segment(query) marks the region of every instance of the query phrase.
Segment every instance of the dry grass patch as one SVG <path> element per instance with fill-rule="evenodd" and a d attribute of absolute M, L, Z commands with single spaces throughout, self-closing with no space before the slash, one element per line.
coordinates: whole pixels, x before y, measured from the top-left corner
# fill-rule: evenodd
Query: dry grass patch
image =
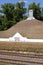
<path fill-rule="evenodd" d="M 4 50 L 13 51 L 21 51 L 34 52 L 38 52 L 36 53 L 41 52 L 43 53 L 43 43 L 23 43 L 17 42 L 19 43 L 15 42 L 0 42 L 0 50 Z"/>
<path fill-rule="evenodd" d="M 7 30 L 5 31 L 0 31 L 0 38 L 7 38 L 12 37 L 15 33 L 19 32 L 21 35 L 30 39 L 43 39 L 43 22 L 35 19 L 33 20 L 25 20 L 18 22 L 18 23 Z"/>

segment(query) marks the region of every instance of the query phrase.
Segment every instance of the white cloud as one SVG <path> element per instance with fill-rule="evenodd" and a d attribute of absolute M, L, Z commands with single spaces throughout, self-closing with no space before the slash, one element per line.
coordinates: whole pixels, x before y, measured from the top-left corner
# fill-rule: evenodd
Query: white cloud
<path fill-rule="evenodd" d="M 18 2 L 24 1 L 26 3 L 29 1 L 25 0 L 21 0 Z"/>
<path fill-rule="evenodd" d="M 23 1 L 26 3 L 27 3 L 27 1 Z"/>

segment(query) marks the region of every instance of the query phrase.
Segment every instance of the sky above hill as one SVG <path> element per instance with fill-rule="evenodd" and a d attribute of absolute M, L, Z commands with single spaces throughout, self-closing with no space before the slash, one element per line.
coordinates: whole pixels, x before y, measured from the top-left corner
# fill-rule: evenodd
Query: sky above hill
<path fill-rule="evenodd" d="M 32 2 L 40 3 L 41 7 L 43 7 L 43 0 L 24 0 L 25 3 L 27 4 L 25 5 L 27 8 L 28 4 L 32 3 Z M 0 5 L 5 3 L 16 3 L 16 2 L 20 2 L 21 0 L 0 0 Z M 23 0 L 22 1 L 23 1 Z"/>

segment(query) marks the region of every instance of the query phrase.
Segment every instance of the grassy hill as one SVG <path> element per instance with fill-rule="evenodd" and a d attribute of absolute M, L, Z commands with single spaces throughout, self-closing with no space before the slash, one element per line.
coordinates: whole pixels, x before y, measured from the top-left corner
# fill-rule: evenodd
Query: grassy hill
<path fill-rule="evenodd" d="M 12 36 L 17 32 L 18 32 L 23 36 L 29 38 L 31 38 L 36 39 L 34 38 L 41 39 L 39 38 L 43 39 L 43 22 L 42 22 L 38 20 L 34 19 L 35 20 L 24 20 L 20 22 L 19 22 L 15 25 L 13 26 L 9 29 L 5 31 L 0 31 L 0 38 L 7 38 Z"/>

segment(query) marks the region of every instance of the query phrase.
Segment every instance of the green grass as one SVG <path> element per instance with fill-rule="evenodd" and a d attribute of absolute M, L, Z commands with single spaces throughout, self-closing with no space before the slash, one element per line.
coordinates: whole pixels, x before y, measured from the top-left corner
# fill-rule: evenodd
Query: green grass
<path fill-rule="evenodd" d="M 1 65 L 7 65 L 5 64 L 0 64 Z"/>
<path fill-rule="evenodd" d="M 13 64 L 7 64 L 1 63 L 0 65 L 15 65 Z M 17 65 L 26 65 L 24 64 L 14 64 Z"/>

